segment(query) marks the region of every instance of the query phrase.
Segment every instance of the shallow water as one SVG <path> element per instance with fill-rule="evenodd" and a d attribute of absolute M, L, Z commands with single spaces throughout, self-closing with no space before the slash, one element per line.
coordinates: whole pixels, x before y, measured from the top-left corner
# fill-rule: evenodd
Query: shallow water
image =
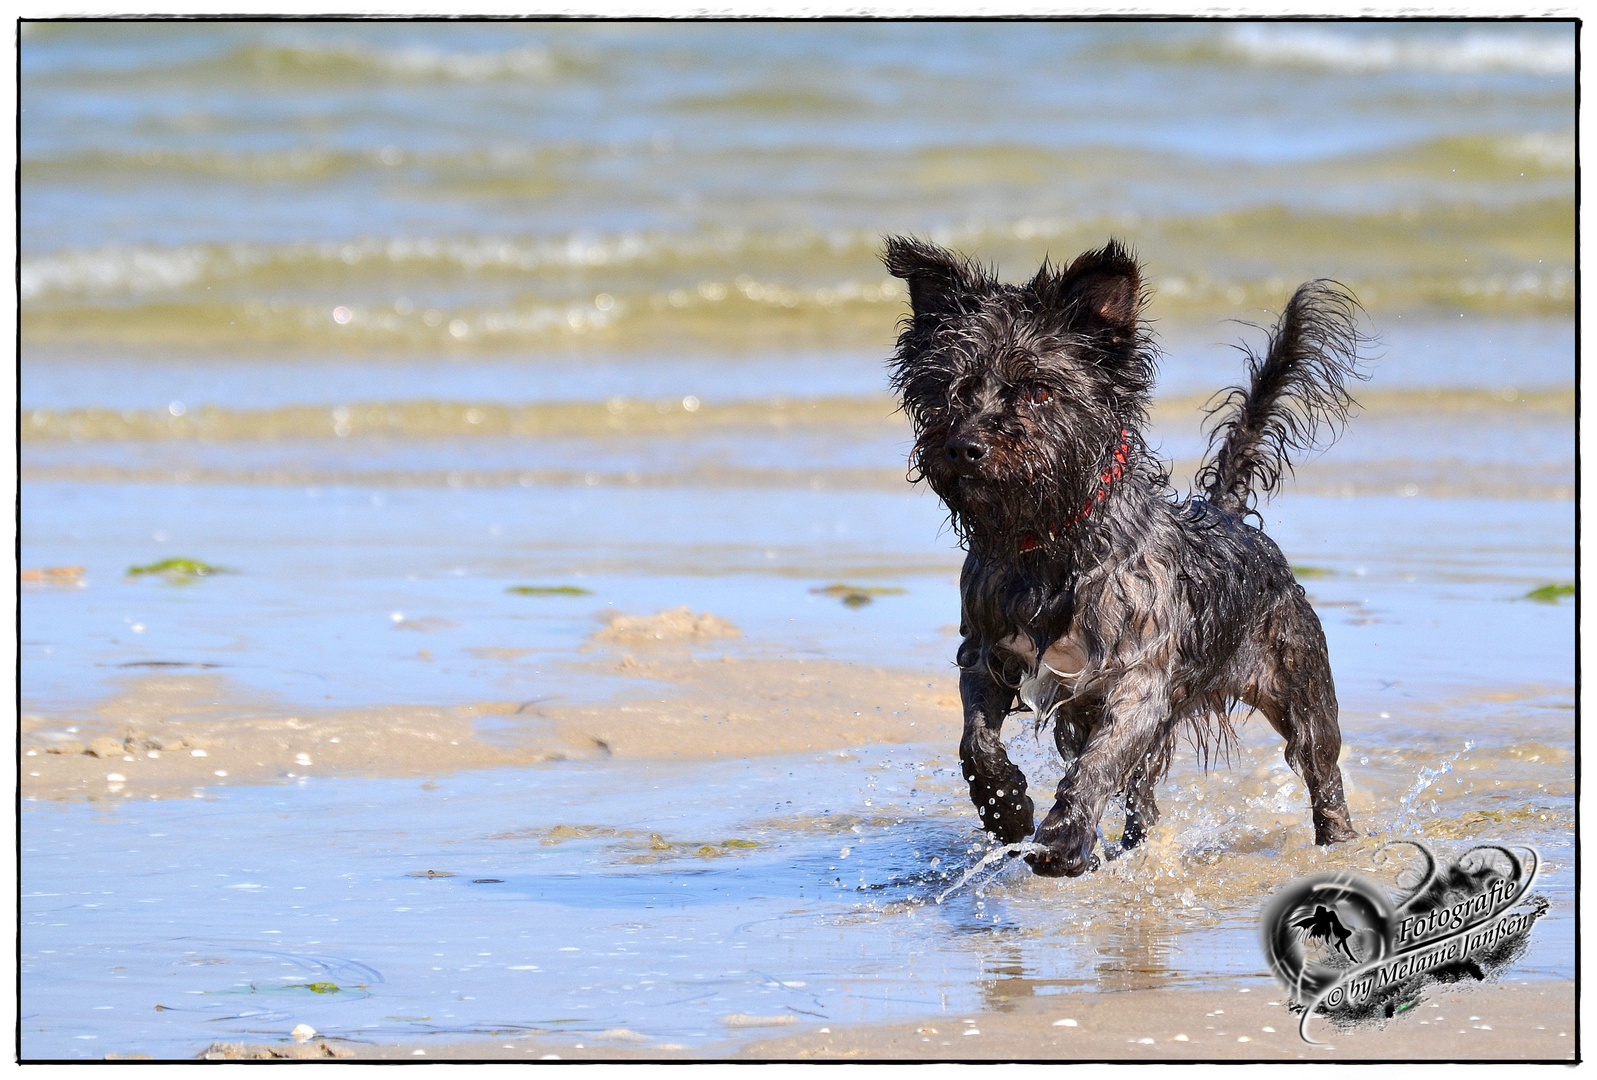
<path fill-rule="evenodd" d="M 716 501 L 713 520 L 681 492 L 605 488 L 370 491 L 109 486 L 94 493 L 95 534 L 77 537 L 87 495 L 79 486 L 38 484 L 24 492 L 24 561 L 83 564 L 89 588 L 29 591 L 23 615 L 24 709 L 82 706 L 105 694 L 126 665 L 168 660 L 219 664 L 234 677 L 306 704 L 324 701 L 520 699 L 573 691 L 537 664 L 572 657 L 608 610 L 653 611 L 687 602 L 733 620 L 754 649 L 779 655 L 815 655 L 941 669 L 952 652 L 959 558 L 934 500 L 917 494 L 739 490 Z M 1572 606 L 1522 601 L 1531 588 L 1572 577 L 1573 506 L 1555 501 L 1297 498 L 1272 505 L 1267 526 L 1293 562 L 1321 572 L 1307 584 L 1326 626 L 1343 693 L 1396 677 L 1421 686 L 1559 684 L 1574 670 Z M 188 585 L 122 577 L 117 555 L 130 550 L 143 562 L 169 551 L 201 551 L 229 572 Z M 907 590 L 855 610 L 809 591 L 837 578 L 882 581 Z M 524 597 L 505 591 L 522 582 L 577 582 L 593 596 Z M 497 647 L 533 650 L 513 668 L 469 659 L 467 649 Z M 238 501 L 247 495 L 252 514 L 247 530 L 238 527 Z"/>
<path fill-rule="evenodd" d="M 62 738 L 119 719 L 96 712 L 159 665 L 202 665 L 223 699 L 270 711 L 498 703 L 602 704 L 636 686 L 589 663 L 602 617 L 691 605 L 742 630 L 671 656 L 817 660 L 909 670 L 951 694 L 960 554 L 935 499 L 903 482 L 909 436 L 882 378 L 904 296 L 874 260 L 882 232 L 931 234 L 1020 273 L 1120 234 L 1145 257 L 1164 372 L 1150 436 L 1184 488 L 1202 448 L 1200 400 L 1240 375 L 1232 317 L 1265 322 L 1296 280 L 1334 274 L 1358 289 L 1379 339 L 1362 415 L 1264 514 L 1324 621 L 1342 706 L 1349 797 L 1362 840 L 1327 855 L 1310 846 L 1304 797 L 1265 724 L 1250 724 L 1229 768 L 1180 752 L 1150 844 L 1077 881 L 1042 880 L 1001 859 L 934 904 L 985 856 L 948 739 L 719 760 L 581 759 L 398 780 L 299 774 L 257 787 L 222 779 L 176 800 L 96 787 L 87 801 L 25 797 L 22 809 L 22 1050 L 25 1057 L 190 1056 L 214 1040 L 278 1041 L 299 1022 L 350 1039 L 440 1041 L 486 1032 L 707 1044 L 753 1031 L 722 1022 L 732 1014 L 831 1024 L 992 1009 L 1017 996 L 1148 987 L 1270 986 L 1256 942 L 1262 898 L 1292 877 L 1332 865 L 1369 869 L 1381 840 L 1425 836 L 1445 855 L 1486 839 L 1538 847 L 1551 907 L 1515 977 L 1573 976 L 1574 602 L 1526 600 L 1531 589 L 1574 580 L 1573 37 L 1562 25 L 195 26 L 28 26 L 22 43 L 22 566 L 84 569 L 22 593 L 21 696 L 30 726 Z M 1007 732 L 1041 804 L 1058 777 L 1050 739 L 1017 715 Z M 178 555 L 220 568 L 186 585 L 126 571 Z M 853 608 L 814 590 L 839 582 L 899 589 Z M 514 741 L 518 712 L 484 717 L 483 737 Z M 519 595 L 521 585 L 582 587 L 587 594 Z"/>
<path fill-rule="evenodd" d="M 1342 864 L 1390 874 L 1370 862 L 1374 840 L 1328 856 L 1309 845 L 1303 810 L 1274 746 L 1249 744 L 1234 769 L 1205 777 L 1184 763 L 1162 799 L 1175 828 L 1081 881 L 1036 880 L 1016 866 L 934 902 L 985 849 L 963 815 L 956 766 L 946 746 L 903 746 L 702 766 L 628 765 L 464 774 L 422 787 L 413 781 L 302 781 L 282 787 L 211 789 L 202 800 L 30 806 L 24 810 L 24 1055 L 47 1058 L 130 1050 L 183 1057 L 212 1039 L 275 1039 L 300 1022 L 334 1036 L 384 1042 L 555 1032 L 578 1041 L 621 1027 L 653 1041 L 698 1045 L 741 1033 L 721 1023 L 727 1015 L 790 1016 L 805 1024 L 964 1014 L 1022 996 L 1114 989 L 1237 986 L 1272 989 L 1256 949 L 1259 896 L 1290 875 Z M 1516 976 L 1572 976 L 1572 800 L 1567 755 L 1531 763 L 1515 745 L 1463 753 L 1456 766 L 1511 779 L 1513 809 L 1532 780 L 1552 781 L 1533 814 L 1505 834 L 1489 825 L 1451 833 L 1458 811 L 1422 816 L 1423 831 L 1448 840 L 1502 838 L 1538 846 L 1548 865 L 1539 890 L 1555 901 Z M 1349 768 L 1355 820 L 1381 835 L 1377 809 L 1436 757 L 1421 751 L 1391 751 L 1375 766 Z M 1551 742 L 1567 742 L 1569 712 L 1538 719 L 1536 701 L 1517 719 Z"/>

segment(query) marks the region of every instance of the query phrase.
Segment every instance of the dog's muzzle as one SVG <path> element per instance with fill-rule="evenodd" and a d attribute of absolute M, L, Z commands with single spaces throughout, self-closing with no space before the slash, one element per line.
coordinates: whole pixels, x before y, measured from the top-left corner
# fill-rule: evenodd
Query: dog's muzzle
<path fill-rule="evenodd" d="M 982 463 L 988 454 L 988 446 L 980 439 L 970 434 L 958 434 L 950 437 L 945 444 L 944 453 L 946 460 L 956 474 L 961 477 L 975 477 L 980 475 Z"/>

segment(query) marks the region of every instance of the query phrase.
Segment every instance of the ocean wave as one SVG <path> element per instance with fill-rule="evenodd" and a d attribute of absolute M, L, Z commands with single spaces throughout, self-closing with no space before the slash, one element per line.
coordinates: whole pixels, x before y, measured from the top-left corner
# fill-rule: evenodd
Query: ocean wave
<path fill-rule="evenodd" d="M 31 184 L 109 180 L 125 181 L 134 177 L 168 178 L 187 174 L 249 181 L 324 180 L 357 171 L 417 164 L 420 156 L 392 146 L 382 146 L 363 153 L 302 147 L 280 152 L 227 153 L 220 151 L 189 151 L 168 147 L 151 147 L 135 152 L 96 151 L 61 157 L 24 159 L 20 164 L 24 184 Z"/>
<path fill-rule="evenodd" d="M 171 248 L 109 246 L 91 250 L 68 250 L 22 258 L 21 297 L 27 301 L 51 292 L 85 295 L 181 290 L 197 283 L 231 279 L 246 271 L 270 268 L 292 272 L 335 269 L 342 274 L 355 267 L 378 265 L 386 269 L 412 267 L 473 272 L 491 268 L 524 271 L 544 269 L 614 267 L 654 257 L 669 249 L 681 256 L 708 249 L 736 250 L 736 239 L 697 241 L 679 239 L 673 244 L 638 232 L 611 236 L 519 240 L 491 237 L 452 239 L 412 238 L 359 238 L 354 240 L 272 245 L 200 245 Z"/>
<path fill-rule="evenodd" d="M 552 237 L 370 238 L 325 243 L 107 248 L 26 254 L 21 264 L 22 328 L 26 347 L 159 348 L 186 352 L 260 348 L 298 352 L 460 355 L 571 347 L 621 350 L 852 346 L 882 342 L 903 310 L 904 287 L 881 268 L 876 230 L 629 232 Z M 1045 255 L 1085 250 L 1114 235 L 1133 245 L 1145 263 L 1156 317 L 1273 316 L 1299 281 L 1322 276 L 1338 277 L 1372 310 L 1456 309 L 1503 315 L 1566 315 L 1574 310 L 1574 206 L 1570 197 L 1548 197 L 1507 204 L 1441 203 L 1356 214 L 1267 205 L 1230 213 L 1152 218 L 1124 215 L 1095 219 L 1042 215 L 969 222 L 924 230 L 923 235 L 1000 267 L 1008 277 L 1031 272 Z"/>
<path fill-rule="evenodd" d="M 1510 161 L 1529 162 L 1546 169 L 1572 172 L 1576 162 L 1576 146 L 1573 132 L 1531 132 L 1524 135 L 1493 140 L 1494 148 L 1499 155 Z"/>
<path fill-rule="evenodd" d="M 1507 188 L 1524 187 L 1526 179 L 1549 180 L 1572 176 L 1576 162 L 1574 133 L 1570 131 L 1534 131 L 1510 136 L 1463 136 L 1438 139 L 1418 145 L 1385 150 L 1352 159 L 1336 159 L 1315 163 L 1325 172 L 1347 170 L 1351 180 L 1355 171 L 1368 179 L 1398 176 L 1429 182 L 1444 176 L 1447 181 L 1467 184 L 1498 183 Z"/>
<path fill-rule="evenodd" d="M 227 83 L 252 82 L 334 83 L 339 84 L 423 80 L 479 83 L 499 80 L 546 81 L 577 68 L 577 62 L 540 43 L 501 49 L 445 49 L 418 42 L 382 46 L 354 40 L 330 41 L 292 40 L 241 44 L 204 57 L 174 64 L 162 58 L 153 58 L 137 67 L 65 72 L 37 77 L 46 82 L 61 78 L 118 83 L 206 78 Z"/>
<path fill-rule="evenodd" d="M 829 347 L 868 341 L 890 327 L 904 304 L 901 282 L 888 278 L 798 288 L 741 274 L 731 281 L 703 280 L 694 287 L 648 292 L 624 300 L 603 292 L 581 301 L 489 305 L 458 302 L 429 307 L 403 297 L 390 303 L 326 302 L 154 298 L 146 302 L 81 303 L 24 312 L 23 337 L 29 350 L 59 345 L 168 350 L 181 353 L 268 349 L 280 355 L 304 353 L 383 356 L 493 354 L 572 346 L 621 351 L 716 348 Z"/>
<path fill-rule="evenodd" d="M 239 255 L 225 255 L 211 248 L 194 246 L 166 249 L 109 247 L 87 251 L 70 250 L 21 260 L 19 275 L 20 297 L 26 302 L 49 292 L 89 296 L 119 293 L 144 294 L 182 289 L 218 272 L 218 261 L 228 259 L 238 266 Z"/>
<path fill-rule="evenodd" d="M 241 409 L 175 401 L 163 409 L 33 408 L 21 413 L 20 435 L 25 442 L 104 441 L 358 439 L 364 437 L 441 438 L 539 437 L 544 438 L 695 437 L 733 430 L 794 433 L 817 429 L 850 430 L 856 438 L 884 431 L 907 432 L 907 422 L 891 397 L 874 395 L 711 401 L 691 396 L 650 399 L 613 397 L 603 401 L 557 401 L 516 405 L 486 401 L 396 400 Z M 1365 389 L 1358 394 L 1361 415 L 1398 419 L 1412 417 L 1463 419 L 1476 423 L 1530 417 L 1557 424 L 1574 418 L 1573 389 Z M 1210 398 L 1206 395 L 1175 395 L 1156 398 L 1151 416 L 1156 424 L 1194 427 Z"/>
<path fill-rule="evenodd" d="M 322 181 L 355 174 L 399 176 L 407 185 L 476 183 L 511 180 L 538 182 L 547 192 L 552 169 L 611 159 L 624 154 L 652 155 L 658 152 L 653 141 L 593 143 L 576 140 L 536 146 L 504 146 L 461 152 L 429 152 L 388 143 L 355 149 L 297 146 L 289 149 L 230 152 L 219 149 L 196 150 L 170 146 L 148 146 L 135 151 L 101 149 L 57 156 L 25 157 L 20 163 L 24 184 L 75 183 L 148 177 L 158 182 L 177 176 L 196 176 L 269 183 L 285 180 Z"/>
<path fill-rule="evenodd" d="M 24 253 L 19 271 L 23 302 L 65 303 L 98 297 L 198 294 L 228 282 L 256 290 L 326 291 L 330 308 L 342 303 L 358 313 L 372 287 L 469 288 L 471 278 L 519 282 L 532 293 L 579 293 L 585 302 L 602 293 L 631 304 L 681 308 L 739 293 L 751 301 L 778 300 L 787 307 L 858 300 L 873 302 L 902 295 L 876 262 L 883 233 L 874 228 L 723 229 L 686 231 L 642 230 L 541 236 L 382 237 L 276 244 L 117 246 Z M 1551 283 L 1571 257 L 1574 226 L 1572 198 L 1542 197 L 1501 205 L 1448 201 L 1353 213 L 1271 204 L 1222 213 L 1152 217 L 1129 213 L 1096 217 L 1039 214 L 937 225 L 917 232 L 940 244 L 1032 266 L 1045 250 L 1092 247 L 1113 234 L 1136 244 L 1146 259 L 1170 271 L 1186 269 L 1240 288 L 1271 275 L 1227 273 L 1214 256 L 1244 250 L 1249 262 L 1276 262 L 1287 277 L 1307 249 L 1357 263 L 1345 272 L 1374 277 L 1457 273 L 1455 255 L 1471 247 L 1469 273 L 1537 273 Z M 1531 159 L 1550 165 L 1572 150 L 1572 138 L 1563 134 L 1531 134 L 1510 139 L 1444 141 L 1381 157 L 1371 168 L 1400 173 L 1444 169 L 1475 177 L 1507 160 L 1518 174 Z"/>
<path fill-rule="evenodd" d="M 563 354 L 637 356 L 755 353 L 855 349 L 884 356 L 907 308 L 900 282 L 887 278 L 802 287 L 740 275 L 732 281 L 705 279 L 696 286 L 620 297 L 603 292 L 583 301 L 505 305 L 437 301 L 437 307 L 402 298 L 391 303 L 322 301 L 172 299 L 162 298 L 24 309 L 20 323 L 25 357 L 123 351 L 178 356 L 339 357 L 385 359 Z M 1569 317 L 1575 311 L 1575 276 L 1570 267 L 1467 274 L 1437 271 L 1355 275 L 1329 257 L 1316 272 L 1334 272 L 1372 313 L 1441 311 L 1509 318 Z M 1187 324 L 1234 316 L 1269 323 L 1297 284 L 1315 272 L 1251 278 L 1217 276 L 1196 271 L 1150 274 L 1150 317 Z"/>
<path fill-rule="evenodd" d="M 353 177 L 401 188 L 411 197 L 424 193 L 447 199 L 478 196 L 524 200 L 581 194 L 624 159 L 660 159 L 663 144 L 652 137 L 627 141 L 570 139 L 536 146 L 505 145 L 460 152 L 426 151 L 387 143 L 358 148 L 299 147 L 240 151 L 163 146 L 25 156 L 20 163 L 24 184 L 36 190 L 41 184 L 159 183 L 198 177 L 267 184 L 289 180 L 314 182 Z M 1181 152 L 1092 144 L 1058 149 L 1002 141 L 972 145 L 935 145 L 907 150 L 883 148 L 866 153 L 847 153 L 811 145 L 763 153 L 757 165 L 723 149 L 669 148 L 670 162 L 648 166 L 652 174 L 664 167 L 685 178 L 739 167 L 747 173 L 744 203 L 762 198 L 763 181 L 803 169 L 813 177 L 807 199 L 827 200 L 838 187 L 852 190 L 861 178 L 874 178 L 882 191 L 901 192 L 901 202 L 998 185 L 1035 191 L 1042 200 L 1062 182 L 1092 182 L 1109 173 L 1159 177 L 1190 189 L 1235 181 L 1221 176 L 1228 167 Z M 1312 165 L 1278 165 L 1265 175 L 1325 182 L 1325 168 L 1366 169 L 1374 162 L 1446 181 L 1451 166 L 1471 170 L 1475 178 L 1517 181 L 1526 164 L 1550 173 L 1573 171 L 1575 151 L 1573 130 L 1539 130 L 1510 135 L 1447 136 L 1385 148 L 1314 159 Z"/>
<path fill-rule="evenodd" d="M 405 79 L 432 78 L 468 81 L 483 81 L 495 79 L 542 79 L 554 75 L 558 69 L 552 50 L 541 47 L 522 47 L 499 51 L 450 51 L 416 45 L 387 50 L 358 47 L 332 48 L 302 45 L 291 49 L 262 50 L 276 55 L 257 59 L 257 66 L 278 65 L 292 68 L 343 66 L 353 61 Z"/>
<path fill-rule="evenodd" d="M 1358 72 L 1403 70 L 1457 74 L 1508 72 L 1547 76 L 1574 76 L 1575 52 L 1573 26 L 1566 37 L 1506 30 L 1472 30 L 1444 37 L 1410 33 L 1366 34 L 1312 26 L 1242 24 L 1227 28 L 1223 40 L 1226 48 L 1238 56 L 1258 64 L 1312 66 L 1340 72 Z"/>
<path fill-rule="evenodd" d="M 519 488 L 551 487 L 805 489 L 812 491 L 904 491 L 909 488 L 902 467 L 799 467 L 743 466 L 709 462 L 646 469 L 588 468 L 319 468 L 298 463 L 233 466 L 220 464 L 148 465 L 24 461 L 20 472 L 23 483 L 176 484 L 318 488 Z M 1360 462 L 1355 469 L 1328 462 L 1311 462 L 1295 470 L 1290 490 L 1296 495 L 1330 497 L 1402 497 L 1568 501 L 1575 497 L 1574 469 L 1552 468 L 1527 478 L 1522 465 L 1447 460 L 1413 461 Z M 1192 460 L 1169 463 L 1175 476 L 1191 476 L 1200 463 Z"/>
<path fill-rule="evenodd" d="M 411 438 L 682 436 L 737 429 L 791 432 L 813 427 L 898 429 L 903 422 L 892 399 L 874 396 L 708 402 L 689 396 L 649 400 L 614 397 L 604 401 L 549 402 L 521 405 L 423 400 L 287 406 L 268 409 L 240 409 L 174 402 L 162 410 L 32 409 L 24 415 L 22 430 L 25 441 L 255 440 L 395 436 Z"/>
<path fill-rule="evenodd" d="M 868 103 L 863 98 L 834 91 L 825 91 L 803 86 L 784 88 L 742 89 L 714 95 L 693 94 L 681 97 L 674 102 L 675 108 L 688 112 L 723 112 L 780 115 L 807 114 L 846 114 L 863 108 Z"/>
<path fill-rule="evenodd" d="M 873 258 L 880 236 L 868 230 L 795 230 L 760 234 L 736 229 L 692 234 L 631 231 L 608 235 L 578 234 L 546 238 L 476 237 L 448 238 L 367 237 L 340 241 L 270 245 L 195 245 L 172 248 L 108 246 L 89 250 L 67 250 L 24 256 L 21 269 L 21 297 L 27 301 L 52 293 L 85 296 L 179 290 L 255 272 L 263 278 L 288 276 L 301 281 L 305 272 L 333 272 L 347 282 L 363 271 L 384 274 L 396 270 L 474 274 L 489 271 L 520 272 L 614 269 L 654 263 L 668 269 L 767 256 L 812 256 L 824 260 L 848 254 Z M 739 284 L 752 300 L 758 297 Z"/>

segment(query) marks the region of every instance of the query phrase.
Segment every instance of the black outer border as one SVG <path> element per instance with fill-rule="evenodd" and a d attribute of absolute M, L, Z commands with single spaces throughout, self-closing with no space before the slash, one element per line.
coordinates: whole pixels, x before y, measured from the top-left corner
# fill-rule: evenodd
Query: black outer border
<path fill-rule="evenodd" d="M 1067 14 L 1058 17 L 984 13 L 977 16 L 875 16 L 871 14 L 830 14 L 803 19 L 767 14 L 705 14 L 701 16 L 609 16 L 605 14 L 315 14 L 203 14 L 151 13 L 116 16 L 63 16 L 39 19 L 16 18 L 16 87 L 13 268 L 16 326 L 16 504 L 14 510 L 13 574 L 16 642 L 22 639 L 22 30 L 23 22 L 793 22 L 800 25 L 821 22 L 1450 22 L 1496 24 L 1503 22 L 1569 22 L 1575 30 L 1575 813 L 1575 1056 L 1571 1058 L 1515 1058 L 1519 1064 L 1581 1065 L 1581 833 L 1578 826 L 1581 801 L 1581 455 L 1578 448 L 1581 417 L 1581 166 L 1581 31 L 1585 21 L 1577 16 L 1339 16 L 1335 14 L 1287 14 L 1283 16 L 1227 16 L 1220 14 Z M 1276 1058 L 850 1058 L 850 1064 L 1065 1064 L 1265 1064 L 1288 1061 L 1298 1064 L 1494 1064 L 1502 1058 L 1339 1058 L 1334 1061 Z M 604 1064 L 823 1064 L 812 1058 L 584 1058 L 558 1062 L 570 1066 Z M 17 913 L 22 910 L 22 724 L 13 733 L 16 786 L 13 795 Z M 22 1058 L 22 922 L 16 922 L 16 1048 L 12 1061 L 25 1064 L 91 1064 L 92 1058 Z M 351 1064 L 521 1064 L 522 1058 L 433 1058 L 424 1061 L 376 1061 L 370 1058 L 323 1059 Z M 22 651 L 16 652 L 16 717 L 22 712 Z M 194 1058 L 138 1058 L 136 1064 L 201 1064 Z"/>

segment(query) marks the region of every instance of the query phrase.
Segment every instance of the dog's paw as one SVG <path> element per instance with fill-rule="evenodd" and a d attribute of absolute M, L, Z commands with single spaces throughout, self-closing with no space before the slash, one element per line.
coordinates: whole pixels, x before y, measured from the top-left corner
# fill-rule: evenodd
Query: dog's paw
<path fill-rule="evenodd" d="M 1046 821 L 1036 836 L 1036 842 L 1044 846 L 1045 851 L 1033 851 L 1024 857 L 1035 873 L 1043 876 L 1074 877 L 1098 869 L 1100 864 L 1094 852 L 1098 836 L 1098 829 L 1071 824 L 1053 825 Z"/>
<path fill-rule="evenodd" d="M 1348 841 L 1356 838 L 1357 834 L 1351 825 L 1345 812 L 1333 812 L 1315 815 L 1316 844 L 1323 846 Z"/>
<path fill-rule="evenodd" d="M 1084 873 L 1097 871 L 1101 864 L 1097 856 L 1089 851 L 1083 858 L 1080 852 L 1064 852 L 1051 848 L 1044 852 L 1033 852 L 1025 855 L 1025 860 L 1034 872 L 1040 876 L 1057 877 L 1077 877 Z"/>

